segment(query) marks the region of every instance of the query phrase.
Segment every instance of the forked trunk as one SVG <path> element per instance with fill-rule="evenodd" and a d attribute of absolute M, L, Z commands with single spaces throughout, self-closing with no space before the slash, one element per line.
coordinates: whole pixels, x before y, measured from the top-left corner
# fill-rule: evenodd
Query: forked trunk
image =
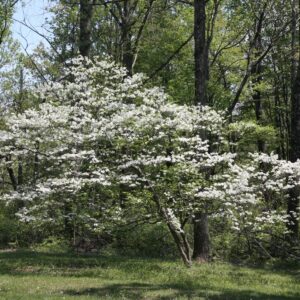
<path fill-rule="evenodd" d="M 170 208 L 162 208 L 161 210 L 164 218 L 166 221 L 167 225 L 179 251 L 181 257 L 184 263 L 189 268 L 192 264 L 190 247 L 185 233 L 178 219 Z"/>

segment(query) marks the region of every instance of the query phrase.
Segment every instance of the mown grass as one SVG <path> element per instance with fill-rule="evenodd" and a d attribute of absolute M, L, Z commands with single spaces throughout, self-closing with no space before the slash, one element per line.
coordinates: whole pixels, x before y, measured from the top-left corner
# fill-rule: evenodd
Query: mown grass
<path fill-rule="evenodd" d="M 183 266 L 182 261 L 172 261 L 140 258 L 136 259 L 123 257 L 109 256 L 81 256 L 73 254 L 55 254 L 18 251 L 19 252 L 0 252 L 0 299 L 87 299 L 198 299 L 259 300 L 296 300 L 300 300 L 300 267 L 294 264 L 289 266 L 245 267 L 229 264 L 215 263 L 200 265 L 196 265 L 189 269 Z"/>

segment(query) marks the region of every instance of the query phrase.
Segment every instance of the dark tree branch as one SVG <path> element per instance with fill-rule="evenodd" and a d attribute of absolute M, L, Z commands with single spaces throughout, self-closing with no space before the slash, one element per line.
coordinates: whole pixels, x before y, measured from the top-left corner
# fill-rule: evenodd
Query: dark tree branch
<path fill-rule="evenodd" d="M 289 26 L 292 21 L 293 20 L 290 20 L 283 25 L 280 30 L 278 30 L 274 36 L 271 39 L 267 47 L 266 48 L 258 58 L 253 62 L 251 62 L 251 54 L 255 45 L 256 40 L 253 40 L 257 39 L 259 35 L 258 35 L 257 31 L 261 29 L 260 27 L 262 22 L 262 20 L 260 20 L 255 32 L 254 37 L 254 39 L 250 42 L 250 47 L 248 53 L 248 62 L 246 70 L 243 78 L 240 84 L 233 101 L 232 102 L 229 106 L 227 110 L 227 115 L 230 116 L 239 100 L 241 94 L 243 90 L 247 83 L 253 69 L 254 68 L 263 61 L 263 60 L 269 53 L 273 48 L 278 40 L 285 34 L 290 30 Z M 263 16 L 265 15 L 261 14 L 261 18 L 265 17 Z"/>
<path fill-rule="evenodd" d="M 192 33 L 187 40 L 182 43 L 168 58 L 163 64 L 159 67 L 149 76 L 145 82 L 147 82 L 153 78 L 154 77 L 168 65 L 180 52 L 192 39 L 194 35 L 194 33 Z"/>

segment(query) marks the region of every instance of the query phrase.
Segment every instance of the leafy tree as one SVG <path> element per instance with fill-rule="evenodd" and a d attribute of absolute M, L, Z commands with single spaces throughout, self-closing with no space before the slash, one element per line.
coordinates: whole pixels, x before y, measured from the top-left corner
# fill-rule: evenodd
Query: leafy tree
<path fill-rule="evenodd" d="M 8 35 L 10 27 L 13 10 L 15 5 L 17 4 L 18 0 L 1 0 L 0 3 L 0 45 L 2 44 L 6 36 Z"/>
<path fill-rule="evenodd" d="M 253 236 L 262 227 L 267 228 L 268 224 L 278 224 L 277 228 L 286 222 L 286 213 L 282 211 L 282 205 L 275 202 L 292 187 L 299 185 L 298 163 L 288 163 L 278 160 L 276 156 L 255 155 L 247 161 L 237 159 L 235 154 L 231 153 L 222 133 L 224 122 L 220 115 L 208 107 L 186 106 L 168 103 L 166 95 L 157 88 L 148 89 L 142 86 L 143 78 L 140 74 L 128 78 L 126 70 L 110 62 L 78 58 L 71 61 L 70 67 L 65 69 L 64 80 L 45 84 L 38 88 L 37 94 L 44 99 L 44 103 L 21 114 L 11 114 L 6 118 L 7 130 L 1 133 L 1 168 L 17 169 L 19 157 L 31 164 L 24 176 L 24 184 L 2 196 L 9 202 L 22 202 L 22 207 L 18 214 L 23 221 L 58 223 L 63 224 L 66 219 L 81 230 L 100 231 L 108 230 L 114 225 L 121 226 L 142 220 L 163 222 L 168 228 L 186 265 L 191 265 L 191 248 L 184 226 L 197 214 L 205 209 L 214 218 L 227 217 L 233 228 Z M 126 198 L 119 198 L 120 185 L 126 186 Z M 209 142 L 203 136 L 203 131 L 210 136 Z M 265 174 L 260 170 L 265 163 Z M 213 141 L 213 150 L 208 149 Z"/>

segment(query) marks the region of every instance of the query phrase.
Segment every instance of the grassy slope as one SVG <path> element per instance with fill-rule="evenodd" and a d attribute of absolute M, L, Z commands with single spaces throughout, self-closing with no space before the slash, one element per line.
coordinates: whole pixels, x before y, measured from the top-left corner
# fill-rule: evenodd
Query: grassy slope
<path fill-rule="evenodd" d="M 300 300 L 300 269 L 295 265 L 283 268 L 250 268 L 218 263 L 194 266 L 190 269 L 185 268 L 179 260 L 175 262 L 150 259 L 133 259 L 120 257 L 79 256 L 68 254 L 53 254 L 26 252 L 5 252 L 0 254 L 0 299 L 95 299 L 224 299 L 233 300 L 237 299 L 254 300 L 260 299 L 293 300 Z"/>

